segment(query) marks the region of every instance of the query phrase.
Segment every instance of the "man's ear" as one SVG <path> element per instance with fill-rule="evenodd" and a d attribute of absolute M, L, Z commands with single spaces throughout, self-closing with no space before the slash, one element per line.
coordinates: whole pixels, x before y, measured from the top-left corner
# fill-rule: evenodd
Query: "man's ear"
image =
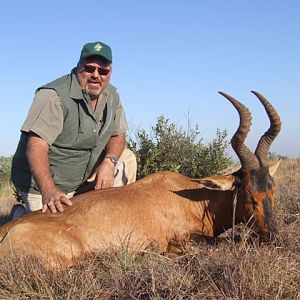
<path fill-rule="evenodd" d="M 280 164 L 281 160 L 277 160 L 279 161 L 269 163 L 269 172 L 272 177 L 274 177 L 275 174 Z"/>

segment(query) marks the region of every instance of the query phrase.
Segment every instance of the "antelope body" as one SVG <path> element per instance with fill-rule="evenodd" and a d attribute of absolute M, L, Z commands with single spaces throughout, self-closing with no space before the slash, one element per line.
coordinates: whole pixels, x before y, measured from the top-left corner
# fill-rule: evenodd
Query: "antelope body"
<path fill-rule="evenodd" d="M 156 173 L 127 186 L 88 192 L 74 197 L 72 206 L 57 214 L 34 212 L 14 221 L 8 223 L 0 228 L 0 256 L 19 255 L 31 255 L 44 260 L 52 266 L 66 267 L 72 264 L 84 254 L 93 251 L 101 251 L 113 246 L 124 246 L 134 250 L 145 249 L 154 245 L 158 248 L 160 252 L 171 251 L 170 246 L 173 240 L 186 241 L 192 234 L 197 234 L 214 237 L 231 228 L 233 217 L 236 223 L 244 222 L 251 225 L 263 241 L 268 241 L 276 234 L 276 227 L 272 212 L 272 203 L 275 191 L 273 176 L 279 164 L 269 167 L 267 158 L 270 145 L 280 131 L 281 123 L 278 114 L 269 102 L 260 94 L 253 92 L 262 103 L 269 117 L 271 125 L 269 129 L 261 138 L 254 154 L 243 144 L 251 124 L 251 116 L 247 108 L 237 100 L 226 94 L 222 93 L 233 105 L 237 110 L 240 116 L 240 124 L 231 141 L 233 148 L 241 161 L 241 169 L 233 174 L 225 176 L 214 176 L 201 179 L 194 179 L 175 173 L 167 171 Z"/>

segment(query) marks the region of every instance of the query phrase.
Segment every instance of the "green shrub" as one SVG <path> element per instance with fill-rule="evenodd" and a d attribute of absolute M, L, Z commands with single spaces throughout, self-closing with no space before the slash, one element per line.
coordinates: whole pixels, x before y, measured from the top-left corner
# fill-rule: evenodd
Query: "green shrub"
<path fill-rule="evenodd" d="M 8 157 L 2 156 L 0 156 L 0 188 L 2 188 L 8 184 L 10 183 L 10 176 L 11 170 L 12 156 Z"/>
<path fill-rule="evenodd" d="M 230 143 L 226 140 L 227 134 L 226 130 L 223 131 L 217 130 L 215 138 L 207 144 L 204 144 L 202 139 L 198 139 L 199 132 L 197 124 L 195 129 L 189 127 L 186 131 L 182 127 L 178 128 L 174 123 L 171 123 L 163 116 L 158 117 L 156 125 L 152 129 L 152 136 L 143 129 L 137 131 L 135 138 L 129 137 L 127 146 L 134 152 L 137 158 L 138 168 L 137 175 L 137 179 L 142 178 L 152 173 L 163 170 L 168 170 L 175 171 L 190 177 L 197 178 L 217 174 L 226 168 L 231 164 L 231 160 L 225 151 Z"/>

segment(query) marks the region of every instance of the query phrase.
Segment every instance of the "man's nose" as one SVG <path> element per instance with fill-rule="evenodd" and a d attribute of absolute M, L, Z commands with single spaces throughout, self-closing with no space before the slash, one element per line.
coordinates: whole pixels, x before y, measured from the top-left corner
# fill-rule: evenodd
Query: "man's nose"
<path fill-rule="evenodd" d="M 92 74 L 93 77 L 100 77 L 100 75 L 97 68 L 96 68 Z"/>

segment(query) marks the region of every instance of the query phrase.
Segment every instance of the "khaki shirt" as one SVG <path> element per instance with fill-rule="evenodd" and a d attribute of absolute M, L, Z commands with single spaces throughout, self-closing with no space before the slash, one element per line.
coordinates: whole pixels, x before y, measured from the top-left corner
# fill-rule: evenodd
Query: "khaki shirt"
<path fill-rule="evenodd" d="M 58 136 L 62 131 L 63 125 L 63 112 L 61 103 L 58 95 L 54 89 L 41 89 L 36 92 L 34 99 L 26 119 L 20 131 L 28 132 L 31 131 L 38 135 L 50 145 L 55 141 Z M 123 107 L 118 96 L 118 103 L 116 111 L 115 128 L 114 126 L 113 135 L 125 134 L 128 129 L 128 125 Z M 105 103 L 104 101 L 105 97 L 102 93 L 98 100 L 94 115 L 98 123 L 102 120 Z"/>

